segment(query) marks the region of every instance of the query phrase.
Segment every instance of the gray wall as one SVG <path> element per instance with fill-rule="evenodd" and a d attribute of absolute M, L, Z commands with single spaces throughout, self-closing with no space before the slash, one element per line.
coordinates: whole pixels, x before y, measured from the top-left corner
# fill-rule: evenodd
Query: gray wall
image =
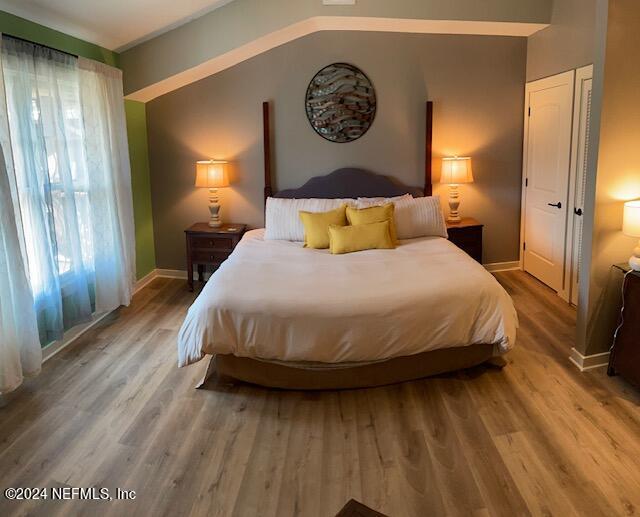
<path fill-rule="evenodd" d="M 194 188 L 194 161 L 208 157 L 232 160 L 233 186 L 222 191 L 223 220 L 263 226 L 263 179 L 261 101 L 273 100 L 276 184 L 278 188 L 296 187 L 311 177 L 344 166 L 358 166 L 394 176 L 408 184 L 421 185 L 423 172 L 424 101 L 429 99 L 435 102 L 434 125 L 434 157 L 457 154 L 472 156 L 476 183 L 462 186 L 462 214 L 475 217 L 485 224 L 485 263 L 518 260 L 523 96 L 526 59 L 526 42 L 523 38 L 338 32 L 317 33 L 275 49 L 222 72 L 148 102 L 147 113 L 157 267 L 183 269 L 185 265 L 183 230 L 193 222 L 207 220 L 207 191 Z M 334 61 L 346 61 L 361 67 L 374 83 L 378 97 L 378 113 L 369 133 L 354 143 L 340 144 L 329 143 L 314 133 L 305 117 L 303 100 L 307 84 L 317 70 Z M 435 192 L 440 193 L 446 206 L 446 187 L 436 185 Z"/>
<path fill-rule="evenodd" d="M 552 10 L 551 25 L 528 38 L 527 61 L 527 81 L 531 81 L 556 74 L 590 64 L 594 61 L 595 44 L 594 36 L 596 21 L 596 8 L 597 0 L 554 0 Z"/>

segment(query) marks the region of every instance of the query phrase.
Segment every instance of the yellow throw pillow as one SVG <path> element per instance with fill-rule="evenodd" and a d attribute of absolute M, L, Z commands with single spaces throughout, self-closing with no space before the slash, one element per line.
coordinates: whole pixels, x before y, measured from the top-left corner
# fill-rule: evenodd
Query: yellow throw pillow
<path fill-rule="evenodd" d="M 299 216 L 301 219 L 304 227 L 305 247 L 317 249 L 324 249 L 329 248 L 329 225 L 343 226 L 347 225 L 346 212 L 346 205 L 342 205 L 341 207 L 327 212 L 314 212 L 300 211 Z"/>
<path fill-rule="evenodd" d="M 330 250 L 332 254 L 341 254 L 370 249 L 391 249 L 395 248 L 395 244 L 391 237 L 389 229 L 390 225 L 389 221 L 384 221 L 375 223 L 361 224 L 350 226 L 342 226 L 332 225 L 329 227 L 330 243 Z"/>
<path fill-rule="evenodd" d="M 394 203 L 388 203 L 383 205 L 360 209 L 348 207 L 347 206 L 346 213 L 349 224 L 354 225 L 376 223 L 385 221 L 389 221 L 389 231 L 393 242 L 397 243 L 397 237 L 394 216 Z"/>

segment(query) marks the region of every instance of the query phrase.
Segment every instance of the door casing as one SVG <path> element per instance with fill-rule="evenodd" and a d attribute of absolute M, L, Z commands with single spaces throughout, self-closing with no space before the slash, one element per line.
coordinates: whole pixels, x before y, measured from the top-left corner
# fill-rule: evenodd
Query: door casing
<path fill-rule="evenodd" d="M 574 93 L 574 107 L 569 192 L 568 216 L 566 242 L 567 250 L 565 257 L 565 279 L 564 288 L 560 295 L 567 302 L 577 305 L 577 285 L 576 278 L 577 272 L 580 237 L 577 233 L 578 222 L 573 211 L 575 207 L 584 210 L 579 197 L 584 177 L 589 144 L 588 140 L 589 134 L 588 114 L 582 111 L 587 99 L 583 98 L 583 93 L 588 82 L 593 80 L 593 64 L 576 69 Z M 580 141 L 585 137 L 587 141 Z"/>

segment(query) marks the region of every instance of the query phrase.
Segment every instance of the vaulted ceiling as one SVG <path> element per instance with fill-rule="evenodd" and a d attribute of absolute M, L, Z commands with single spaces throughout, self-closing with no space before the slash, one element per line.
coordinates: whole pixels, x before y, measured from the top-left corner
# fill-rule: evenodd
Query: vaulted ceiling
<path fill-rule="evenodd" d="M 333 0 L 333 5 L 326 5 L 323 0 L 0 0 L 0 9 L 120 53 L 120 63 L 124 72 L 124 89 L 128 98 L 146 102 L 158 96 L 222 70 L 282 44 L 318 31 L 364 31 L 515 36 L 526 37 L 548 26 L 553 0 L 355 0 L 349 5 Z"/>
<path fill-rule="evenodd" d="M 120 51 L 176 27 L 228 3 L 233 0 L 0 0 L 0 10 L 19 16 L 112 50 Z"/>

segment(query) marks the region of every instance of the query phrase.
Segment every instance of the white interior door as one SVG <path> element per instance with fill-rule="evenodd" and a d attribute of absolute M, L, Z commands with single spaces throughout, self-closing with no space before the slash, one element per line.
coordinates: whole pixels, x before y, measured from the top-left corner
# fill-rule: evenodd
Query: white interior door
<path fill-rule="evenodd" d="M 578 302 L 578 286 L 580 278 L 583 218 L 586 175 L 589 150 L 589 133 L 591 110 L 591 105 L 593 66 L 590 65 L 576 70 L 573 125 L 571 169 L 569 191 L 570 206 L 568 215 L 569 219 L 567 241 L 570 247 L 570 251 L 567 255 L 565 267 L 565 278 L 569 278 L 564 298 L 576 306 Z"/>
<path fill-rule="evenodd" d="M 564 270 L 566 243 L 568 197 L 573 107 L 574 72 L 570 71 L 559 75 L 528 83 L 526 89 L 526 113 L 524 155 L 524 211 L 522 236 L 523 240 L 523 268 L 559 293 L 564 287 Z"/>

